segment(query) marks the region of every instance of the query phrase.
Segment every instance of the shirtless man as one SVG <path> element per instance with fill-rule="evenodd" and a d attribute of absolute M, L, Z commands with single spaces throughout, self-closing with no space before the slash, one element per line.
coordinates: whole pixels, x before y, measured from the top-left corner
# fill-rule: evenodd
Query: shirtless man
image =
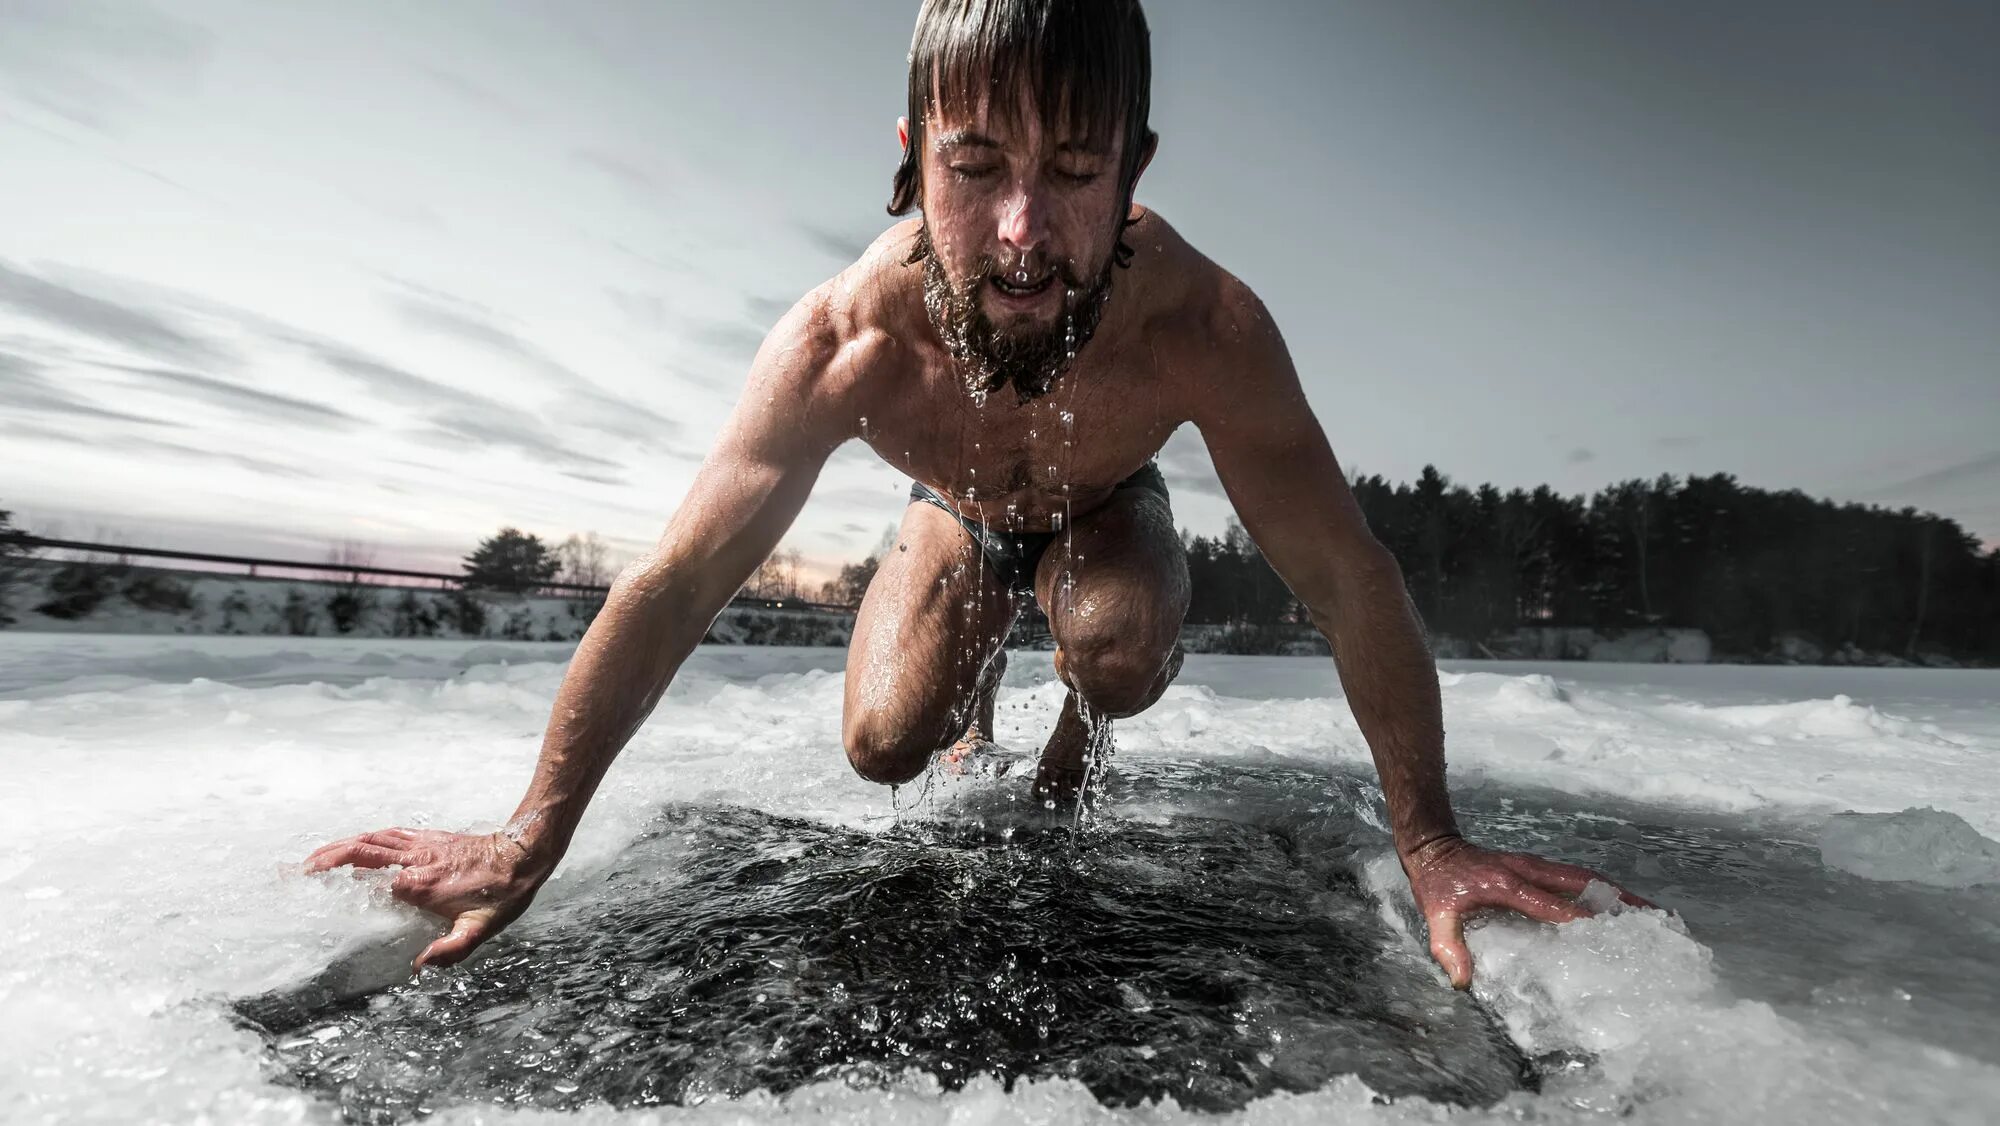
<path fill-rule="evenodd" d="M 886 554 L 859 611 L 846 673 L 843 732 L 847 757 L 862 778 L 893 785 L 920 775 L 941 749 L 988 733 L 1004 638 L 1022 600 L 1033 596 L 1047 612 L 1067 699 L 1040 761 L 1036 791 L 1054 795 L 1074 787 L 1095 718 L 1132 716 L 1157 700 L 1180 667 L 1177 639 L 1190 593 L 1186 564 L 1153 456 L 1181 424 L 1198 427 L 1242 524 L 1330 642 L 1342 683 L 1381 777 L 1397 850 L 1430 930 L 1432 954 L 1460 989 L 1472 978 L 1461 915 L 1491 907 L 1558 924 L 1588 914 L 1574 899 L 1595 874 L 1523 854 L 1487 851 L 1460 837 L 1447 791 L 1437 673 L 1396 562 L 1369 532 L 1268 313 L 1250 289 L 1186 243 L 1159 214 L 1131 202 L 1158 139 L 1149 129 L 1150 46 L 1138 0 L 925 0 L 911 49 L 909 114 L 896 127 L 903 151 L 890 213 L 922 213 L 889 229 L 851 266 L 806 296 L 774 327 L 755 359 L 744 394 L 655 549 L 621 573 L 562 682 L 532 782 L 506 829 L 489 835 L 391 829 L 328 844 L 310 857 L 309 868 L 402 866 L 392 893 L 451 922 L 416 964 L 453 964 L 520 915 L 556 866 L 603 775 L 715 618 L 795 520 L 831 452 L 857 438 L 917 483 L 894 549 Z"/>

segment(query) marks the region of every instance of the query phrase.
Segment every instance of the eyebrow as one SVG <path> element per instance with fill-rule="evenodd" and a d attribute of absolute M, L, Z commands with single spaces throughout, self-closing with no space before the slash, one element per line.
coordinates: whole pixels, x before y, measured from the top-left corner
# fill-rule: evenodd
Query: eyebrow
<path fill-rule="evenodd" d="M 952 147 L 968 147 L 990 149 L 998 149 L 1002 147 L 1000 142 L 991 137 L 964 129 L 958 129 L 945 132 L 936 137 L 935 148 L 942 149 Z"/>
<path fill-rule="evenodd" d="M 934 148 L 941 150 L 954 147 L 964 147 L 994 150 L 1002 148 L 1001 142 L 989 136 L 967 129 L 956 129 L 939 134 L 934 141 Z M 1084 141 L 1066 141 L 1057 145 L 1057 152 L 1067 154 L 1071 153 L 1093 156 L 1105 156 L 1110 151 L 1106 145 Z"/>

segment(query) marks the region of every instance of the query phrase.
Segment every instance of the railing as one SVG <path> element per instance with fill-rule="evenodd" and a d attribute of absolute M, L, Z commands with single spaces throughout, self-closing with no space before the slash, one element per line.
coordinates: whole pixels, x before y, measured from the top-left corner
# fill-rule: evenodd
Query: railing
<path fill-rule="evenodd" d="M 462 588 L 466 576 L 341 562 L 308 562 L 65 540 L 21 534 L 14 541 L 29 550 L 59 550 L 111 556 L 117 559 L 146 558 L 246 567 L 248 577 L 258 577 L 258 569 L 310 572 L 357 579 L 362 576 L 419 580 L 438 583 L 440 587 Z M 787 598 L 775 599 L 739 595 L 730 606 L 772 609 L 794 609 L 847 614 L 855 612 L 856 607 Z M 551 581 L 534 584 L 531 591 L 555 594 L 605 595 L 609 586 Z"/>

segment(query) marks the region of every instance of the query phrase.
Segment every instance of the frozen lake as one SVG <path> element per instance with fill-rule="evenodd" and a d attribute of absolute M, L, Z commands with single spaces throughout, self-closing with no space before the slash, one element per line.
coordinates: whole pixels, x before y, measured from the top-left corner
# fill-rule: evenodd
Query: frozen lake
<path fill-rule="evenodd" d="M 1554 929 L 1510 920 L 1474 929 L 1474 996 L 1454 995 L 1429 965 L 1375 809 L 1366 751 L 1326 659 L 1196 657 L 1157 707 L 1121 725 L 1109 803 L 1084 830 L 1030 808 L 1021 778 L 935 779 L 892 796 L 852 775 L 838 750 L 841 651 L 703 647 L 611 773 L 556 880 L 489 957 L 414 984 L 399 975 L 430 924 L 345 871 L 307 878 L 298 861 L 325 840 L 385 825 L 490 826 L 521 794 L 568 645 L 0 634 L 0 1117 L 40 1120 L 439 1121 L 1168 1121 L 1225 1114 L 1259 1122 L 1459 1119 L 1815 1122 L 1990 1121 L 2000 1092 L 2000 672 L 1448 662 L 1442 676 L 1454 790 L 1471 836 L 1596 866 L 1677 913 L 1627 912 Z M 1016 653 L 999 706 L 1000 742 L 1035 749 L 1060 701 L 1045 654 Z"/>

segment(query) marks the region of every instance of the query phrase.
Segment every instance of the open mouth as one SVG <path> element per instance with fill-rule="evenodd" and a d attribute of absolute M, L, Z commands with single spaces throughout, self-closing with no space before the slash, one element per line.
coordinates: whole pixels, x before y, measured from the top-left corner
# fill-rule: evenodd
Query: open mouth
<path fill-rule="evenodd" d="M 1017 300 L 1035 298 L 1047 292 L 1053 285 L 1056 279 L 1055 271 L 1051 271 L 1035 279 L 1023 281 L 1023 275 L 1017 273 L 1008 277 L 993 275 L 991 279 L 993 286 L 1003 295 Z"/>

